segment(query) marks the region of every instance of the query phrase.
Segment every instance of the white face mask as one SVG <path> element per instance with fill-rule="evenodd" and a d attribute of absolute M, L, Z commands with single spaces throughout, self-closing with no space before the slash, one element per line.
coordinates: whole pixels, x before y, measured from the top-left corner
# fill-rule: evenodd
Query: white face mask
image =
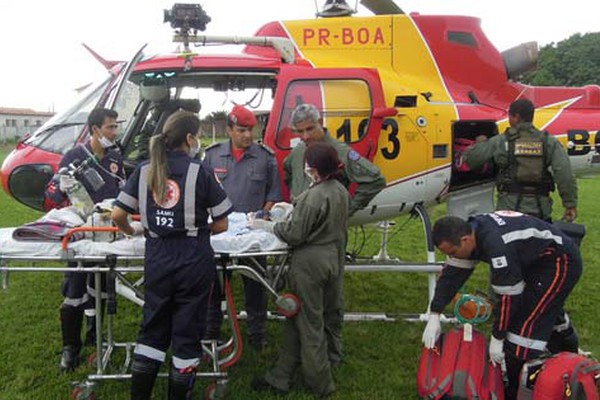
<path fill-rule="evenodd" d="M 314 184 L 316 181 L 317 183 L 317 177 L 315 169 L 310 167 L 306 164 L 305 163 L 304 170 L 305 174 L 309 179 L 311 182 L 311 184 Z"/>
<path fill-rule="evenodd" d="M 200 151 L 200 146 L 197 142 L 197 145 L 192 147 L 190 147 L 188 154 L 191 158 L 195 158 Z"/>
<path fill-rule="evenodd" d="M 105 149 L 111 147 L 115 145 L 114 142 L 111 141 L 104 136 L 102 135 L 100 135 L 99 140 L 100 145 Z"/>

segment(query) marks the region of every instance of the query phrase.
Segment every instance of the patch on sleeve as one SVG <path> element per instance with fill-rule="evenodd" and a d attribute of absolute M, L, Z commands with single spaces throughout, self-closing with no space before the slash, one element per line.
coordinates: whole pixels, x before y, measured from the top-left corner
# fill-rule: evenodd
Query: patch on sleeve
<path fill-rule="evenodd" d="M 508 266 L 508 264 L 507 260 L 505 256 L 500 256 L 502 257 L 496 257 L 491 259 L 491 263 L 493 268 L 496 269 L 504 268 Z"/>
<path fill-rule="evenodd" d="M 354 150 L 350 150 L 347 155 L 348 159 L 352 161 L 358 161 L 360 158 L 360 154 Z"/>

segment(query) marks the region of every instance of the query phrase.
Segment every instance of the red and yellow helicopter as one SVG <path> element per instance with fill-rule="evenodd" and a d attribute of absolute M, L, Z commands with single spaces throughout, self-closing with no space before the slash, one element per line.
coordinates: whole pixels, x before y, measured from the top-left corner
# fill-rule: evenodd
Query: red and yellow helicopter
<path fill-rule="evenodd" d="M 536 106 L 535 125 L 559 137 L 567 149 L 577 175 L 597 173 L 600 169 L 600 87 L 532 87 L 517 82 L 513 79 L 536 64 L 537 44 L 528 43 L 500 53 L 482 32 L 479 18 L 463 16 L 431 16 L 405 13 L 391 1 L 360 0 L 376 15 L 356 18 L 340 1 L 328 0 L 330 8 L 315 19 L 271 22 L 264 25 L 251 38 L 201 35 L 210 19 L 199 5 L 177 4 L 164 17 L 175 29 L 174 41 L 183 44 L 184 50 L 169 54 L 147 55 L 141 49 L 128 64 L 103 61 L 110 73 L 107 79 L 89 87 L 78 103 L 55 117 L 15 148 L 2 165 L 3 188 L 21 203 L 42 209 L 44 188 L 65 151 L 87 138 L 86 116 L 93 107 L 102 106 L 116 109 L 122 121 L 120 143 L 129 169 L 147 157 L 149 138 L 160 130 L 167 116 L 180 107 L 196 111 L 203 104 L 219 97 L 261 111 L 261 140 L 275 151 L 280 165 L 297 141 L 288 126 L 291 112 L 300 103 L 313 103 L 320 109 L 331 134 L 350 145 L 381 168 L 387 180 L 387 186 L 366 209 L 356 214 L 352 222 L 359 223 L 387 219 L 412 209 L 415 204 L 432 204 L 468 188 L 478 187 L 493 180 L 491 174 L 465 171 L 455 167 L 454 158 L 459 142 L 482 134 L 492 136 L 503 132 L 508 123 L 506 110 L 511 102 L 522 97 L 530 98 Z M 241 53 L 221 54 L 203 51 L 203 45 L 236 44 L 244 46 Z"/>

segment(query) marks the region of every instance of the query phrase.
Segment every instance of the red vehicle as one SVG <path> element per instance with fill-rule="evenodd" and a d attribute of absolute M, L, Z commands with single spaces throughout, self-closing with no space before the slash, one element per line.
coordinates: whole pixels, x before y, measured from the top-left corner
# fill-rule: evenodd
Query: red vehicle
<path fill-rule="evenodd" d="M 262 112 L 260 138 L 275 151 L 280 164 L 297 140 L 288 129 L 289 115 L 298 103 L 314 103 L 322 112 L 325 124 L 333 135 L 349 144 L 380 167 L 388 183 L 386 189 L 371 201 L 373 206 L 356 214 L 351 223 L 359 223 L 390 218 L 411 209 L 414 204 L 436 202 L 465 188 L 476 188 L 491 181 L 491 172 L 476 174 L 453 167 L 455 146 L 480 134 L 490 137 L 503 131 L 508 124 L 506 111 L 511 102 L 520 97 L 530 98 L 536 106 L 534 125 L 559 137 L 567 149 L 576 174 L 597 173 L 600 165 L 600 87 L 534 87 L 521 84 L 512 79 L 536 64 L 537 44 L 528 44 L 500 53 L 482 32 L 479 19 L 463 16 L 406 15 L 392 3 L 363 1 L 364 5 L 377 4 L 376 15 L 365 17 L 342 16 L 295 21 L 268 22 L 251 37 L 213 37 L 196 34 L 199 29 L 178 29 L 174 40 L 184 44 L 185 52 L 149 56 L 140 51 L 129 64 L 114 64 L 107 79 L 91 88 L 81 101 L 43 126 L 9 155 L 2 166 L 2 182 L 5 190 L 26 205 L 41 209 L 44 187 L 65 152 L 88 135 L 84 122 L 89 111 L 96 106 L 115 108 L 122 120 L 120 139 L 128 169 L 147 157 L 149 138 L 160 130 L 167 116 L 179 107 L 197 111 L 200 107 L 229 109 L 234 101 Z M 234 54 L 209 54 L 202 49 L 203 44 L 243 44 L 242 52 Z"/>

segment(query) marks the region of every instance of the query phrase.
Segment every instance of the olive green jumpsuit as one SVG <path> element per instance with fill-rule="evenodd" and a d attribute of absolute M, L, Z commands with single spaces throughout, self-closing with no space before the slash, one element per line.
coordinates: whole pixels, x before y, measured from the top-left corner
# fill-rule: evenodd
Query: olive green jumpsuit
<path fill-rule="evenodd" d="M 343 162 L 344 166 L 342 170 L 342 182 L 348 189 L 353 182 L 357 184 L 350 206 L 350 215 L 367 206 L 372 199 L 385 187 L 386 183 L 385 178 L 379 168 L 363 157 L 346 144 L 335 139 L 326 131 L 323 141 L 331 145 L 337 151 L 339 159 Z M 288 187 L 293 198 L 298 196 L 310 186 L 310 179 L 304 174 L 304 155 L 306 148 L 305 143 L 299 143 L 284 161 L 284 176 L 285 182 Z"/>
<path fill-rule="evenodd" d="M 296 370 L 299 366 L 304 382 L 316 395 L 326 395 L 335 390 L 328 353 L 328 344 L 337 342 L 339 338 L 330 338 L 331 333 L 338 333 L 340 329 L 331 329 L 330 324 L 338 324 L 344 317 L 339 314 L 343 308 L 343 274 L 350 196 L 344 186 L 337 180 L 331 179 L 316 184 L 294 199 L 294 210 L 289 219 L 274 226 L 274 234 L 293 247 L 289 273 L 290 290 L 300 298 L 302 306 L 299 314 L 286 320 L 282 349 L 276 364 L 265 376 L 268 383 L 277 388 L 287 391 Z"/>

